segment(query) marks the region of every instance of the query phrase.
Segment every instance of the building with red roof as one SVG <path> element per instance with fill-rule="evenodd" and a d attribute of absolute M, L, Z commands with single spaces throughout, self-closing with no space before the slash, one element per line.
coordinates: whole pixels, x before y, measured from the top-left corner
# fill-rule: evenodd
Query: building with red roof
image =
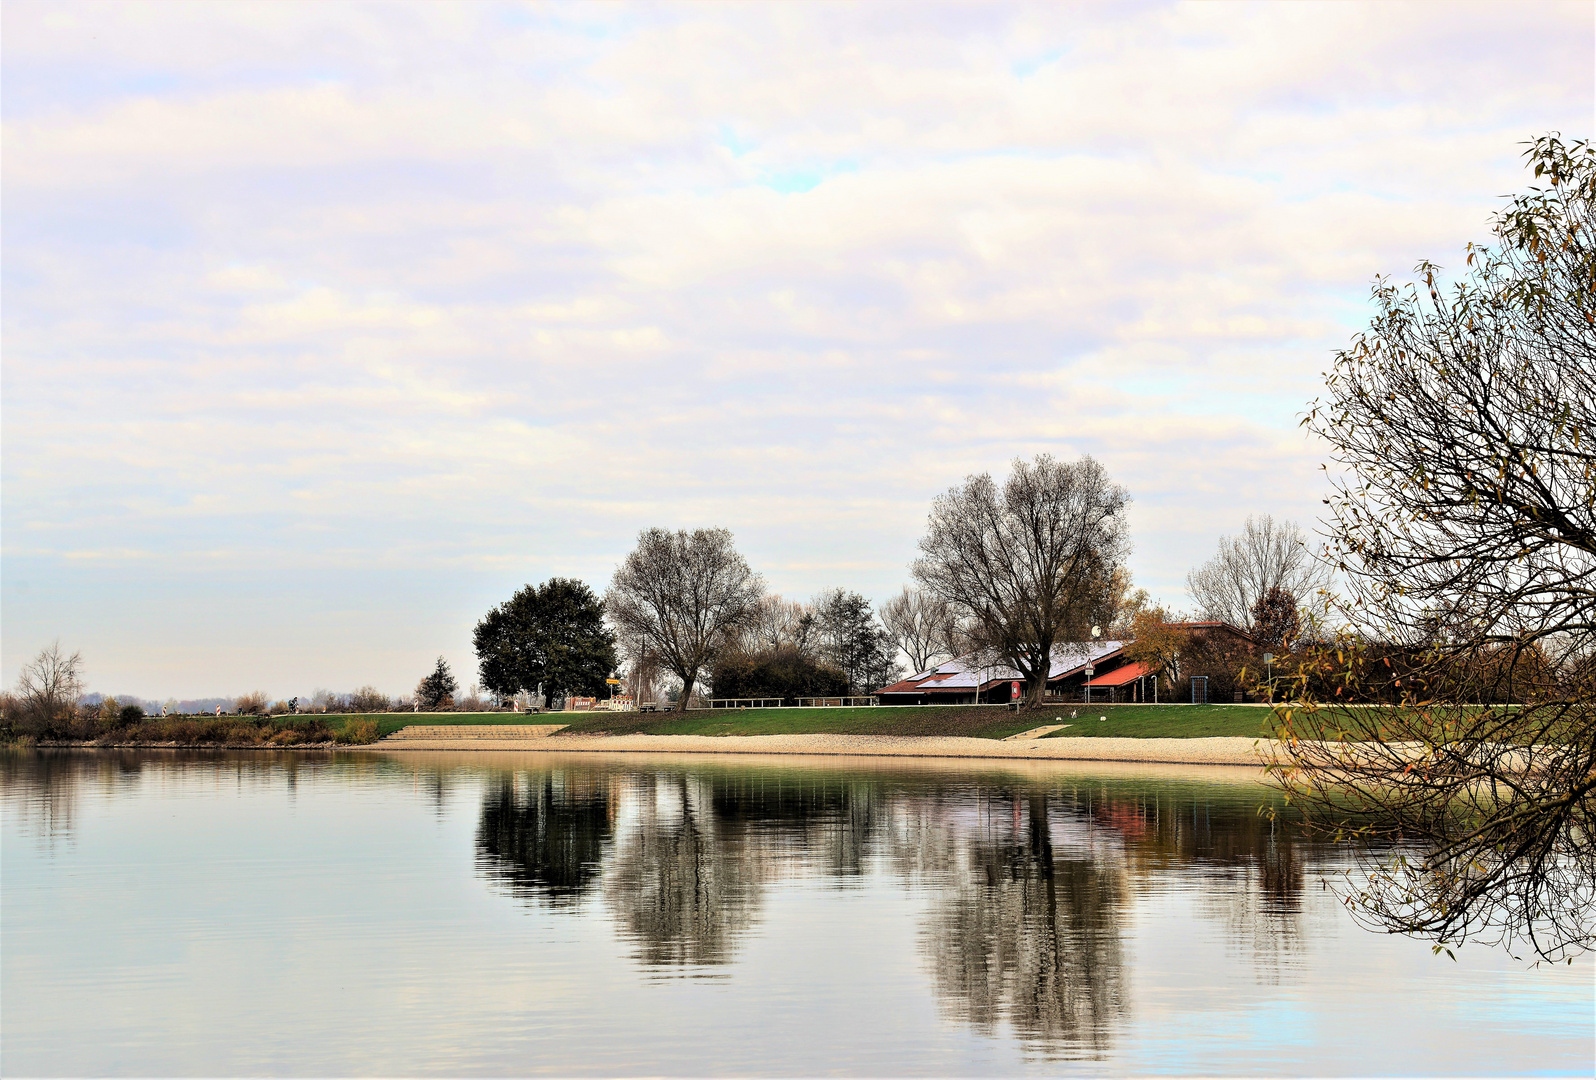
<path fill-rule="evenodd" d="M 1047 681 L 1047 697 L 1086 702 L 1157 701 L 1159 675 L 1152 664 L 1130 660 L 1124 653 L 1131 640 L 1108 640 L 1095 642 L 1068 642 L 1055 645 Z M 972 652 L 884 687 L 875 693 L 883 705 L 1003 703 L 1018 699 L 1023 695 L 1024 676 L 1004 662 Z M 1232 635 L 1251 645 L 1254 639 L 1238 628 L 1216 620 L 1173 624 L 1194 633 Z"/>

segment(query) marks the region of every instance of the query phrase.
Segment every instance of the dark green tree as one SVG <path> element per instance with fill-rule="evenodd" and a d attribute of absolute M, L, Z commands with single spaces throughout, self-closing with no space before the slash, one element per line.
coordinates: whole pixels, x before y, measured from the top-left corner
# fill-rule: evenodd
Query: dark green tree
<path fill-rule="evenodd" d="M 843 696 L 850 693 L 849 681 L 841 672 L 789 645 L 762 650 L 756 653 L 730 652 L 718 658 L 711 678 L 715 697 L 730 698 L 780 698 L 793 705 L 801 697 Z"/>
<path fill-rule="evenodd" d="M 416 689 L 416 696 L 418 703 L 423 710 L 434 711 L 452 706 L 454 695 L 458 689 L 458 684 L 446 660 L 439 655 L 434 671 L 420 681 Z"/>
<path fill-rule="evenodd" d="M 553 578 L 540 586 L 525 585 L 509 600 L 491 609 L 475 627 L 474 642 L 482 685 L 497 694 L 507 695 L 522 691 L 535 691 L 540 683 L 551 696 L 563 692 L 600 696 L 616 663 L 615 637 L 603 623 L 603 608 L 596 594 L 584 583 L 575 579 Z"/>
<path fill-rule="evenodd" d="M 897 673 L 894 659 L 897 647 L 891 636 L 878 621 L 868 600 L 859 593 L 835 588 L 818 595 L 813 603 L 819 653 L 823 659 L 842 673 L 851 693 L 859 695 L 868 694 L 895 680 Z"/>

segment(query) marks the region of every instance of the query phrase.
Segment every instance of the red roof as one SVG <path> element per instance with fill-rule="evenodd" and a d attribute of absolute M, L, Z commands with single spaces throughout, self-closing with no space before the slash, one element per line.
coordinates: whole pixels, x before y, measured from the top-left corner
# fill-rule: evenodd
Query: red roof
<path fill-rule="evenodd" d="M 1143 662 L 1131 662 L 1104 675 L 1091 679 L 1091 687 L 1117 687 L 1126 685 L 1140 677 L 1153 673 L 1155 665 Z"/>

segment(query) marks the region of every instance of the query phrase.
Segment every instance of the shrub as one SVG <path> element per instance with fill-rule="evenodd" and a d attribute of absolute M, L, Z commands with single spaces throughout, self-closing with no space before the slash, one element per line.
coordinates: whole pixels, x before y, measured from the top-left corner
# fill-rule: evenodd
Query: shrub
<path fill-rule="evenodd" d="M 724 698 L 781 698 L 791 704 L 801 697 L 846 695 L 849 691 L 848 680 L 840 671 L 803 654 L 794 648 L 779 648 L 756 653 L 737 653 L 724 657 L 715 669 L 712 682 L 714 696 Z"/>
<path fill-rule="evenodd" d="M 349 720 L 333 736 L 339 744 L 368 744 L 377 741 L 379 734 L 378 721 L 362 718 Z"/>
<path fill-rule="evenodd" d="M 359 688 L 350 695 L 348 705 L 350 711 L 354 713 L 386 712 L 391 710 L 392 704 L 387 696 L 369 684 Z"/>

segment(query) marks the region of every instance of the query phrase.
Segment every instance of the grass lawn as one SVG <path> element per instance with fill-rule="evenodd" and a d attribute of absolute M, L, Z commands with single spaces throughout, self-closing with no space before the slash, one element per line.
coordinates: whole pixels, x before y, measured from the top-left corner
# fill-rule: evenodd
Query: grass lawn
<path fill-rule="evenodd" d="M 1063 722 L 1071 726 L 1046 737 L 1053 738 L 1065 737 L 1193 738 L 1222 736 L 1267 737 L 1271 709 L 1253 706 L 1212 705 L 1100 705 L 1091 707 L 1077 706 L 1070 710 L 1052 710 L 1057 720 L 1049 719 L 1046 723 Z M 1072 719 L 1069 711 L 1075 711 L 1080 714 Z"/>
<path fill-rule="evenodd" d="M 1002 706 L 934 706 L 694 710 L 684 714 L 585 712 L 543 713 L 402 713 L 351 715 L 329 714 L 321 718 L 336 730 L 352 719 L 376 720 L 381 737 L 407 726 L 566 724 L 570 733 L 631 734 L 756 735 L 826 733 L 913 736 L 963 736 L 999 739 L 1039 726 L 1061 722 L 1071 726 L 1048 737 L 1155 737 L 1264 736 L 1270 710 L 1254 706 L 1128 705 L 1066 706 L 1053 705 L 1015 713 Z"/>
<path fill-rule="evenodd" d="M 558 717 L 571 720 L 571 732 L 630 734 L 756 735 L 826 733 L 917 736 L 946 735 L 1000 738 L 1037 726 L 1033 715 L 1011 713 L 1003 706 L 907 706 L 899 707 L 741 709 L 737 710 L 695 710 L 685 713 L 565 713 Z"/>

